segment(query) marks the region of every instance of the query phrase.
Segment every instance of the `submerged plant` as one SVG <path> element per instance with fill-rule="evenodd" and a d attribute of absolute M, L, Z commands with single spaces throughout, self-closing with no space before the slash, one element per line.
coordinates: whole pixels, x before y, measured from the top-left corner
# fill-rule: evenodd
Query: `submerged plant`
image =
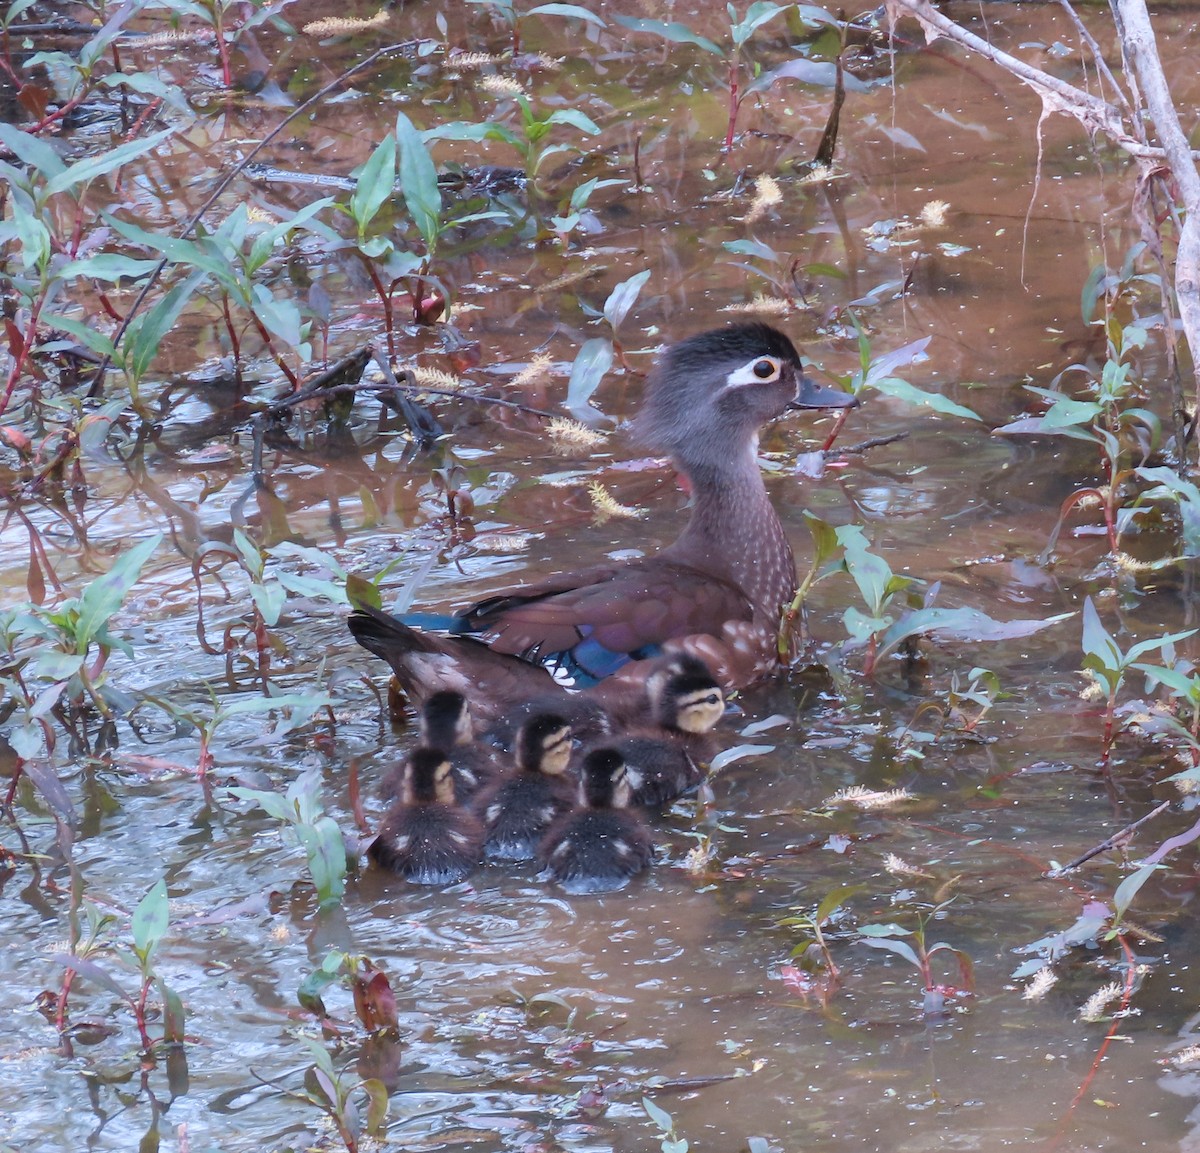
<path fill-rule="evenodd" d="M 184 1040 L 185 1014 L 180 998 L 157 973 L 155 962 L 160 945 L 169 928 L 169 903 L 165 882 L 160 879 L 145 895 L 133 912 L 130 927 L 131 947 L 128 952 L 116 952 L 119 958 L 138 973 L 140 984 L 137 995 L 130 996 L 108 969 L 97 961 L 97 957 L 113 949 L 113 943 L 107 939 L 107 932 L 115 922 L 114 918 L 84 904 L 91 929 L 88 939 L 78 943 L 72 953 L 58 955 L 57 959 L 65 971 L 63 988 L 59 998 L 57 1018 L 61 1030 L 65 1026 L 68 994 L 76 976 L 96 984 L 126 1003 L 134 1016 L 139 1033 L 143 1055 L 148 1056 L 159 1044 L 181 1044 Z M 152 987 L 159 993 L 162 1033 L 157 1040 L 151 1038 L 148 1028 L 149 1019 L 148 1000 Z"/>
<path fill-rule="evenodd" d="M 918 912 L 916 928 L 908 929 L 895 923 L 863 925 L 857 930 L 859 942 L 870 947 L 887 951 L 899 956 L 917 970 L 924 992 L 923 1013 L 928 1016 L 944 1013 L 947 998 L 974 993 L 974 964 L 968 953 L 945 942 L 929 944 L 927 931 L 931 922 L 939 917 L 951 902 L 947 901 L 935 906 L 926 913 Z M 938 982 L 932 961 L 940 954 L 951 956 L 958 964 L 960 987 Z"/>
<path fill-rule="evenodd" d="M 841 911 L 847 899 L 860 890 L 861 886 L 843 886 L 828 893 L 811 912 L 797 912 L 778 921 L 779 926 L 795 930 L 801 934 L 801 940 L 792 948 L 791 957 L 796 963 L 784 967 L 782 975 L 786 984 L 806 998 L 813 997 L 819 1004 L 827 1005 L 841 985 L 841 970 L 835 961 L 826 931 Z"/>
<path fill-rule="evenodd" d="M 521 22 L 531 16 L 540 15 L 544 16 L 551 15 L 580 20 L 602 28 L 607 26 L 602 18 L 581 5 L 569 3 L 549 3 L 539 4 L 522 11 L 517 9 L 515 0 L 468 0 L 468 3 L 487 8 L 495 15 L 508 24 L 511 30 L 511 53 L 514 58 L 521 53 Z"/>
<path fill-rule="evenodd" d="M 334 950 L 327 954 L 320 966 L 305 978 L 296 994 L 300 1004 L 325 1020 L 328 1016 L 322 997 L 323 992 L 333 984 L 340 983 L 348 986 L 352 994 L 356 1014 L 366 1032 L 393 1031 L 397 1028 L 396 998 L 387 974 L 366 956 Z"/>
<path fill-rule="evenodd" d="M 721 45 L 695 32 L 684 23 L 618 16 L 615 21 L 634 31 L 651 33 L 671 42 L 691 44 L 725 62 L 728 93 L 728 115 L 723 150 L 727 153 L 732 149 L 738 115 L 745 93 L 742 89 L 743 52 L 749 40 L 757 30 L 794 6 L 773 3 L 768 0 L 754 0 L 740 17 L 732 2 L 725 5 L 729 24 L 729 45 Z M 821 11 L 806 5 L 805 11 Z"/>

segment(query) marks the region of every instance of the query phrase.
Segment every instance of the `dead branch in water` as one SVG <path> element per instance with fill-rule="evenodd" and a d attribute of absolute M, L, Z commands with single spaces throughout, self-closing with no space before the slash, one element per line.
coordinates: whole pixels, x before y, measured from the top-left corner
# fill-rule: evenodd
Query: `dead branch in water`
<path fill-rule="evenodd" d="M 921 25 L 930 41 L 942 35 L 990 60 L 1031 88 L 1043 103 L 1043 117 L 1056 112 L 1075 118 L 1092 136 L 1100 132 L 1129 155 L 1138 166 L 1140 182 L 1161 178 L 1164 169 L 1169 172 L 1173 186 L 1178 237 L 1174 262 L 1174 307 L 1164 298 L 1164 326 L 1169 326 L 1176 310 L 1191 357 L 1194 382 L 1193 406 L 1200 410 L 1200 174 L 1196 166 L 1197 153 L 1190 149 L 1172 100 L 1144 0 L 1113 0 L 1112 9 L 1125 65 L 1123 91 L 1103 61 L 1097 44 L 1086 31 L 1066 0 L 1061 0 L 1095 57 L 1100 74 L 1112 89 L 1116 104 L 1086 92 L 999 49 L 941 13 L 927 0 L 887 0 L 890 17 L 913 16 Z M 1159 144 L 1148 141 L 1142 120 L 1151 123 Z M 1175 334 L 1166 332 L 1166 340 L 1170 346 Z"/>

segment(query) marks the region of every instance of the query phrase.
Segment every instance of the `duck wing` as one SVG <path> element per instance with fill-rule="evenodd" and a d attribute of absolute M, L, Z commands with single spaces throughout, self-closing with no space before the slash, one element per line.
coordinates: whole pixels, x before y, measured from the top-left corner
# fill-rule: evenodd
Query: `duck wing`
<path fill-rule="evenodd" d="M 654 656 L 668 640 L 695 634 L 719 634 L 727 621 L 751 621 L 754 608 L 738 586 L 687 565 L 654 558 L 592 568 L 543 580 L 480 602 L 458 617 L 460 631 L 479 636 L 495 652 L 535 661 L 571 677 L 578 688 L 602 680 L 630 661 Z"/>

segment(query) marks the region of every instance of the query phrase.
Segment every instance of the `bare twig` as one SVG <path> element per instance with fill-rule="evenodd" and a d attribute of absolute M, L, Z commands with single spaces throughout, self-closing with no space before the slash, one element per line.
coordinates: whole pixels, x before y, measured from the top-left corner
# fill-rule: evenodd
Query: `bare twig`
<path fill-rule="evenodd" d="M 1164 801 L 1142 817 L 1129 824 L 1111 836 L 1068 863 L 1053 871 L 1053 876 L 1059 876 L 1078 867 L 1087 861 L 1102 853 L 1124 845 L 1136 830 L 1161 814 L 1171 805 L 1172 801 Z"/>

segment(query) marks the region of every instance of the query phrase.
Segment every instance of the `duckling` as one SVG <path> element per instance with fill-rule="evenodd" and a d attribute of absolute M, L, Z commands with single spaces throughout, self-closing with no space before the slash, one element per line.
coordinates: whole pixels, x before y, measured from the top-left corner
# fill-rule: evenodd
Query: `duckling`
<path fill-rule="evenodd" d="M 515 772 L 484 790 L 477 799 L 476 807 L 486 827 L 485 851 L 488 858 L 518 861 L 533 859 L 540 839 L 552 822 L 572 807 L 576 790 L 574 781 L 566 775 L 572 747 L 570 725 L 558 714 L 542 713 L 531 717 L 520 726 L 516 737 Z"/>
<path fill-rule="evenodd" d="M 378 865 L 419 884 L 436 885 L 452 884 L 464 879 L 482 859 L 485 833 L 477 817 L 458 803 L 452 766 L 442 751 L 421 746 L 411 752 L 404 763 L 399 797 L 386 814 L 378 835 L 368 849 L 369 856 Z"/>
<path fill-rule="evenodd" d="M 662 806 L 698 785 L 704 776 L 700 764 L 710 759 L 716 746 L 708 734 L 725 712 L 724 694 L 707 664 L 691 655 L 679 654 L 667 661 L 647 679 L 646 688 L 652 725 L 637 726 L 615 741 L 605 742 L 624 757 L 634 804 L 653 808 Z"/>
<path fill-rule="evenodd" d="M 464 803 L 470 801 L 480 790 L 498 778 L 502 768 L 493 748 L 476 740 L 470 706 L 463 693 L 452 690 L 442 690 L 427 698 L 422 707 L 419 725 L 422 745 L 440 750 L 451 763 L 457 798 Z"/>
<path fill-rule="evenodd" d="M 622 754 L 610 746 L 591 750 L 583 760 L 579 805 L 557 821 L 547 832 L 538 849 L 538 857 L 551 879 L 567 892 L 575 894 L 600 893 L 620 889 L 651 863 L 655 849 L 644 817 L 629 808 L 630 786 Z"/>

